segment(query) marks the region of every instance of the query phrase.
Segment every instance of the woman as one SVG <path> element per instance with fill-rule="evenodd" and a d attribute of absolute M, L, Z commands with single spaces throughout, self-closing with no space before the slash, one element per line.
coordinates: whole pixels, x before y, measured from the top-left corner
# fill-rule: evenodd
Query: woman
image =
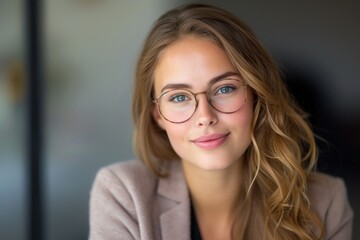
<path fill-rule="evenodd" d="M 140 160 L 121 163 L 103 168 L 98 174 L 91 193 L 90 239 L 334 239 L 351 239 L 352 212 L 347 199 L 345 186 L 341 179 L 314 172 L 317 154 L 313 133 L 304 118 L 304 114 L 296 105 L 287 91 L 274 64 L 269 56 L 258 42 L 253 32 L 237 18 L 222 9 L 204 5 L 187 5 L 169 11 L 156 21 L 145 42 L 137 64 L 133 101 L 133 116 L 135 124 L 134 149 Z"/>

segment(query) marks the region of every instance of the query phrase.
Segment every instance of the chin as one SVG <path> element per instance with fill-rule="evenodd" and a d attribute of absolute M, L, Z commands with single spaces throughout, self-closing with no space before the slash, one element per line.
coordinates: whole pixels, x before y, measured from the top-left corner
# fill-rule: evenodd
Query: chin
<path fill-rule="evenodd" d="M 202 169 L 208 171 L 220 171 L 228 169 L 229 169 L 229 167 L 233 165 L 230 164 L 211 164 L 209 165 L 201 166 Z"/>
<path fill-rule="evenodd" d="M 194 161 L 186 161 L 187 163 L 191 163 L 191 165 L 198 168 L 202 170 L 209 171 L 220 171 L 228 169 L 232 167 L 234 167 L 235 163 L 239 161 L 231 159 L 229 159 L 223 158 L 225 157 L 219 158 L 214 158 L 214 156 L 210 157 L 206 157 L 202 156 L 203 157 L 198 156 L 200 157 L 194 158 L 193 157 Z M 200 161 L 195 160 L 196 159 L 204 159 Z"/>

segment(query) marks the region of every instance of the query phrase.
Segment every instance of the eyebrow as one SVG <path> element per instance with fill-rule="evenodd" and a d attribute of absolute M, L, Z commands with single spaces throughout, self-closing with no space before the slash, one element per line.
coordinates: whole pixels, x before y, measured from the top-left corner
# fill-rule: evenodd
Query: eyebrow
<path fill-rule="evenodd" d="M 208 86 L 210 86 L 223 79 L 232 76 L 240 76 L 238 73 L 234 72 L 226 72 L 222 74 L 213 78 L 208 82 Z M 172 89 L 178 89 L 187 88 L 191 88 L 191 86 L 190 84 L 178 83 L 171 83 L 166 85 L 161 89 L 161 93 L 165 91 L 165 90 Z"/>

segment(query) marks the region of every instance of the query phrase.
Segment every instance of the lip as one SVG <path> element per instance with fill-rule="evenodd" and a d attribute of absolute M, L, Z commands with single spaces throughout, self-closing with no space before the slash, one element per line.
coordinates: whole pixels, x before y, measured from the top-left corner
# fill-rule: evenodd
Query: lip
<path fill-rule="evenodd" d="M 219 146 L 224 142 L 225 142 L 227 138 L 230 133 L 227 133 L 223 134 L 214 134 L 203 136 L 200 137 L 193 140 L 192 142 L 197 145 L 197 146 L 207 150 L 212 149 L 213 149 Z"/>

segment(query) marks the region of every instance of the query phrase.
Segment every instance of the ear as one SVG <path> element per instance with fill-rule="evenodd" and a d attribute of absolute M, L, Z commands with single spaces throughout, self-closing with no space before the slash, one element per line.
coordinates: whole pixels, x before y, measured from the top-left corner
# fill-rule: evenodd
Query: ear
<path fill-rule="evenodd" d="M 155 103 L 152 107 L 152 108 L 151 112 L 154 119 L 157 123 L 160 128 L 164 130 L 165 130 L 164 125 L 164 120 L 160 114 L 156 104 Z"/>

